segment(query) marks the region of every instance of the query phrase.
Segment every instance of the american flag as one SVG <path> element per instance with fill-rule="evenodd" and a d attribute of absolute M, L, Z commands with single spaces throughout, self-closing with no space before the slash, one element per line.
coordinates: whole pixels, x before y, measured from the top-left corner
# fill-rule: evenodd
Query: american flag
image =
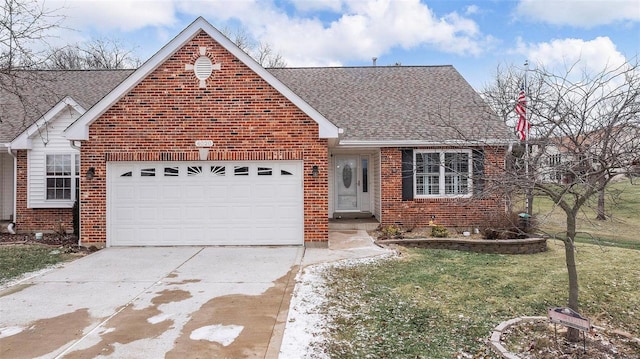
<path fill-rule="evenodd" d="M 522 86 L 518 96 L 518 98 L 515 110 L 519 117 L 516 128 L 516 132 L 518 133 L 520 140 L 525 140 L 527 136 L 527 133 L 531 126 L 529 122 L 527 121 L 526 116 L 526 97 L 524 89 L 524 86 Z"/>

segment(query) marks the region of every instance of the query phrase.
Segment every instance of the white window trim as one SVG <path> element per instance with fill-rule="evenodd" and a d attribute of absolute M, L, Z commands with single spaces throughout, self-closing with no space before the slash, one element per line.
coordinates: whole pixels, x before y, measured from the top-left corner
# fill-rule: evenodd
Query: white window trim
<path fill-rule="evenodd" d="M 414 198 L 470 198 L 473 194 L 473 154 L 471 149 L 457 150 L 448 150 L 427 149 L 423 150 L 413 150 L 413 190 Z M 445 174 L 444 159 L 445 153 L 468 154 L 468 190 L 466 194 L 445 194 Z M 419 195 L 417 192 L 417 170 L 416 159 L 417 155 L 422 153 L 439 153 L 440 155 L 439 189 L 440 194 L 434 195 L 429 195 L 425 194 Z"/>
<path fill-rule="evenodd" d="M 52 153 L 45 153 L 43 178 L 44 182 L 44 196 L 43 200 L 45 205 L 41 207 L 48 208 L 63 208 L 72 207 L 76 199 L 76 194 L 77 190 L 76 185 L 76 179 L 81 177 L 80 168 L 76 168 L 76 156 L 80 156 L 80 154 L 76 152 L 54 152 Z M 52 156 L 52 155 L 56 156 L 61 155 L 67 155 L 71 156 L 71 199 L 48 199 L 47 196 L 48 189 L 47 184 L 48 175 L 47 174 L 46 162 L 47 156 Z M 80 167 L 79 159 L 78 161 L 78 167 Z M 78 174 L 76 177 L 76 171 Z"/>

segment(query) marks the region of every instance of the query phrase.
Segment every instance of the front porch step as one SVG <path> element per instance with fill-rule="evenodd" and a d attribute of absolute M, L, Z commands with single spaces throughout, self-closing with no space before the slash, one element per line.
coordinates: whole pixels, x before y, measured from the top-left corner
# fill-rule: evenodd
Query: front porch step
<path fill-rule="evenodd" d="M 329 231 L 336 230 L 334 231 L 345 230 L 362 230 L 369 231 L 374 230 L 379 227 L 379 222 L 374 218 L 343 218 L 339 219 L 329 219 Z"/>

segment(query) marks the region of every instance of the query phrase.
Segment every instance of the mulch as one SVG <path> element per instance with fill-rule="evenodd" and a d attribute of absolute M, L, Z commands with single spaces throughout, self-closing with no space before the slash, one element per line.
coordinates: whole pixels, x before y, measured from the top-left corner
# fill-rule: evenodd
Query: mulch
<path fill-rule="evenodd" d="M 66 253 L 83 253 L 96 251 L 98 249 L 94 247 L 86 247 L 78 245 L 78 240 L 77 236 L 70 234 L 44 233 L 41 240 L 36 240 L 35 235 L 32 233 L 18 234 L 0 233 L 0 245 L 18 245 L 22 244 L 50 246 L 53 247 L 64 248 Z"/>

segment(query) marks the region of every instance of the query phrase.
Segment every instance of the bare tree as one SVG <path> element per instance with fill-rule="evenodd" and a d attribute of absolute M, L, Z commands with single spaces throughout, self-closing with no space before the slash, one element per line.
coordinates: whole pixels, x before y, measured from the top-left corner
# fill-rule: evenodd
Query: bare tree
<path fill-rule="evenodd" d="M 0 123 L 3 123 L 3 117 L 10 113 L 32 113 L 36 109 L 24 99 L 26 84 L 40 84 L 43 80 L 29 71 L 21 71 L 39 68 L 42 64 L 41 53 L 33 49 L 44 48 L 50 31 L 59 27 L 62 20 L 61 16 L 55 15 L 55 10 L 47 10 L 41 2 L 34 0 L 2 0 L 1 4 L 2 10 L 0 17 L 0 90 L 5 98 L 14 97 L 18 99 L 17 104 L 22 107 L 22 111 L 13 108 L 5 103 L 0 104 Z"/>
<path fill-rule="evenodd" d="M 60 26 L 62 18 L 54 14 L 55 10 L 46 10 L 43 4 L 35 0 L 2 0 L 2 14 L 0 14 L 0 69 L 3 74 L 19 69 L 31 68 L 38 65 L 38 54 L 34 54 L 34 48 L 44 47 L 47 36 L 47 32 Z"/>
<path fill-rule="evenodd" d="M 566 220 L 566 230 L 562 238 L 565 249 L 565 258 L 569 281 L 568 306 L 575 311 L 579 310 L 579 285 L 575 254 L 576 222 L 578 215 L 583 208 L 591 205 L 595 195 L 605 192 L 613 177 L 632 174 L 640 156 L 640 68 L 636 59 L 635 63 L 628 62 L 616 67 L 608 67 L 595 74 L 579 68 L 580 63 L 575 63 L 562 74 L 558 74 L 541 67 L 528 72 L 527 101 L 527 113 L 532 124 L 529 142 L 532 152 L 524 154 L 519 160 L 527 164 L 530 171 L 511 169 L 499 182 L 504 191 L 524 193 L 530 189 L 537 195 L 547 196 L 558 207 L 564 211 Z M 514 99 L 523 81 L 524 71 L 511 67 L 498 70 L 495 83 L 487 87 L 484 93 L 485 98 L 495 111 L 506 120 L 513 117 Z M 568 340 L 577 341 L 579 332 L 571 328 L 567 334 Z"/>
<path fill-rule="evenodd" d="M 226 27 L 221 30 L 221 32 L 230 39 L 241 49 L 248 54 L 262 66 L 266 68 L 283 68 L 287 66 L 286 62 L 279 53 L 274 53 L 272 46 L 268 43 L 253 40 L 250 34 L 243 28 L 231 29 Z"/>
<path fill-rule="evenodd" d="M 69 45 L 59 48 L 51 49 L 47 55 L 44 66 L 48 69 L 115 69 L 136 68 L 140 65 L 140 61 L 135 55 L 133 50 L 125 48 L 120 41 L 109 39 L 98 39 L 82 44 Z"/>

